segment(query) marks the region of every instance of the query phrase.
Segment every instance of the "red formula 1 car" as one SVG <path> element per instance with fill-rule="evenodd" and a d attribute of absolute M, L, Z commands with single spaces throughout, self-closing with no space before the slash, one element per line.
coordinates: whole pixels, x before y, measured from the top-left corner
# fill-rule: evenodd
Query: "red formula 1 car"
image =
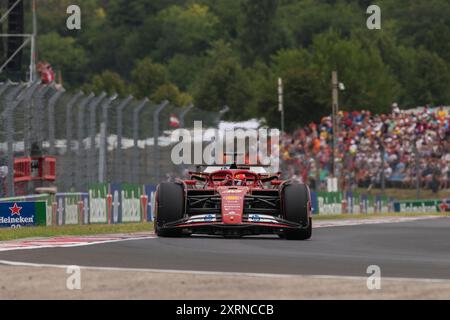
<path fill-rule="evenodd" d="M 208 167 L 202 172 L 190 172 L 190 180 L 180 180 L 174 183 L 163 183 L 158 186 L 156 193 L 156 216 L 155 231 L 159 237 L 176 237 L 193 234 L 221 235 L 228 237 L 239 237 L 248 235 L 277 234 L 282 238 L 293 240 L 305 240 L 311 237 L 312 230 L 310 190 L 306 185 L 280 180 L 280 174 L 272 174 L 266 173 L 263 167 L 253 167 L 238 166 L 234 164 L 227 167 Z"/>

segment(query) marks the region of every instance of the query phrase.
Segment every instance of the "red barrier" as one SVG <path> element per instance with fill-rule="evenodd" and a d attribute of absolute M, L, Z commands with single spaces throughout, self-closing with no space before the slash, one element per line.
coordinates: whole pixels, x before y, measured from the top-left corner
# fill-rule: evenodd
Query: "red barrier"
<path fill-rule="evenodd" d="M 20 158 L 14 160 L 14 181 L 15 183 L 22 182 L 26 182 L 31 180 L 32 179 L 31 174 L 31 165 L 32 159 L 30 158 Z"/>
<path fill-rule="evenodd" d="M 42 179 L 48 181 L 55 181 L 56 179 L 56 158 L 52 157 L 43 157 L 45 158 L 41 158 L 42 170 Z"/>
<path fill-rule="evenodd" d="M 56 158 L 52 157 L 27 157 L 23 158 L 18 158 L 14 160 L 14 183 L 25 182 L 33 180 L 50 181 L 56 181 Z"/>

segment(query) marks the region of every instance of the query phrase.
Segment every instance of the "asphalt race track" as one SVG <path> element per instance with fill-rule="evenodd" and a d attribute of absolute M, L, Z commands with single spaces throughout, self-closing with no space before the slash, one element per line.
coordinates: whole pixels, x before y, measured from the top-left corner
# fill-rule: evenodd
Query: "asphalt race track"
<path fill-rule="evenodd" d="M 0 260 L 45 264 L 56 264 L 103 267 L 134 268 L 197 271 L 310 275 L 356 276 L 361 277 L 367 276 L 366 270 L 369 265 L 377 265 L 381 268 L 382 276 L 389 277 L 435 279 L 450 279 L 450 218 L 435 219 L 396 223 L 334 227 L 314 229 L 312 241 L 292 241 L 282 240 L 275 237 L 258 237 L 238 239 L 229 239 L 209 237 L 196 237 L 176 239 L 162 238 L 120 242 L 69 248 L 51 248 L 30 250 L 10 251 L 0 253 Z"/>

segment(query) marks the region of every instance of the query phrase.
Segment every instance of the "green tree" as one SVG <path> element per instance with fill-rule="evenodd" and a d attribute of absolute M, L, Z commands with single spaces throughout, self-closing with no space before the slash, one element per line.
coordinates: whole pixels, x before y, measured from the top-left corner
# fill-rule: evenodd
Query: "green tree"
<path fill-rule="evenodd" d="M 412 80 L 413 86 L 410 93 L 417 105 L 424 105 L 428 103 L 438 105 L 447 104 L 450 100 L 450 69 L 447 63 L 435 53 L 420 48 L 417 52 L 415 67 L 415 76 Z"/>
<path fill-rule="evenodd" d="M 109 95 L 118 94 L 121 98 L 127 94 L 127 88 L 124 80 L 120 76 L 120 75 L 112 71 L 106 70 L 102 74 L 94 76 L 92 80 L 92 84 L 87 86 L 87 91 L 92 91 L 97 95 L 104 91 Z"/>
<path fill-rule="evenodd" d="M 198 71 L 203 68 L 204 61 L 204 57 L 200 56 L 190 56 L 182 54 L 176 54 L 172 59 L 168 61 L 167 68 L 170 75 L 170 80 L 176 84 L 180 89 L 185 90 L 189 89 L 190 86 L 195 80 L 198 75 Z"/>
<path fill-rule="evenodd" d="M 365 29 L 366 23 L 366 16 L 363 14 L 368 5 L 359 6 L 356 1 L 327 1 L 304 0 L 300 1 L 290 1 L 279 8 L 277 20 L 281 20 L 281 23 L 289 30 L 292 35 L 294 43 L 302 47 L 309 47 L 312 43 L 314 37 L 322 33 L 327 32 L 331 27 L 334 30 L 339 31 L 341 35 L 348 37 L 354 31 L 360 29 Z"/>
<path fill-rule="evenodd" d="M 321 35 L 314 38 L 312 46 L 308 49 L 309 62 L 320 74 L 325 91 L 330 92 L 331 71 L 335 70 L 338 71 L 340 80 L 345 84 L 346 89 L 341 95 L 341 104 L 344 109 L 349 110 L 368 108 L 374 112 L 387 112 L 392 102 L 397 100 L 399 90 L 399 86 L 387 65 L 383 62 L 379 49 L 375 46 L 364 46 L 358 39 L 342 39 L 338 33 L 334 32 L 329 32 Z"/>
<path fill-rule="evenodd" d="M 275 19 L 279 3 L 279 0 L 242 0 L 241 9 L 243 16 L 242 26 L 239 31 L 239 44 L 244 60 L 247 64 L 252 64 L 257 57 L 267 60 L 274 49 L 272 45 L 275 39 L 274 24 Z"/>
<path fill-rule="evenodd" d="M 222 42 L 218 42 L 209 53 L 208 58 L 208 62 L 204 70 L 199 77 L 195 86 L 194 97 L 195 105 L 200 108 L 206 110 L 218 111 L 227 105 L 232 110 L 226 115 L 231 119 L 244 119 L 254 115 L 251 111 L 254 111 L 254 95 L 250 81 L 239 62 L 238 58 L 232 51 L 230 47 Z"/>
<path fill-rule="evenodd" d="M 136 98 L 140 98 L 149 97 L 154 94 L 157 89 L 161 86 L 169 82 L 169 78 L 168 73 L 164 65 L 155 63 L 149 58 L 145 58 L 145 59 L 138 61 L 136 65 L 131 74 L 132 80 L 132 91 Z"/>
<path fill-rule="evenodd" d="M 187 105 L 192 102 L 192 97 L 185 93 L 180 92 L 179 88 L 175 85 L 171 83 L 167 83 L 158 87 L 151 97 L 151 100 L 156 103 L 160 103 L 165 100 L 167 100 L 177 107 L 183 107 Z"/>
<path fill-rule="evenodd" d="M 55 70 L 60 70 L 62 74 L 63 78 L 71 78 L 71 84 L 80 84 L 81 82 L 86 80 L 85 68 L 88 62 L 87 55 L 83 47 L 79 46 L 74 38 L 70 37 L 63 37 L 54 32 L 44 35 L 39 38 L 39 60 L 47 61 L 52 65 Z"/>
<path fill-rule="evenodd" d="M 405 0 L 382 0 L 380 5 L 383 9 L 383 20 L 392 21 L 396 24 L 399 43 L 417 48 L 424 47 L 430 52 L 434 52 L 450 63 L 450 2 L 446 0 L 417 0 L 413 1 Z"/>
<path fill-rule="evenodd" d="M 153 15 L 162 9 L 171 5 L 183 3 L 185 0 L 154 0 L 150 1 L 146 0 L 135 0 L 131 1 L 127 0 L 113 0 L 115 1 L 110 1 L 109 10 L 110 21 L 112 25 L 121 26 L 125 26 L 133 28 L 141 25 L 149 15 Z"/>
<path fill-rule="evenodd" d="M 171 58 L 176 54 L 196 55 L 210 48 L 210 43 L 216 39 L 219 29 L 219 21 L 217 17 L 209 11 L 208 6 L 198 4 L 194 3 L 186 7 L 176 6 L 172 6 L 159 12 L 155 19 L 150 19 L 146 28 L 151 27 L 156 28 L 158 32 L 156 40 L 153 32 L 153 38 L 144 38 L 143 42 L 155 40 L 155 49 L 153 55 L 158 60 L 166 61 Z"/>
<path fill-rule="evenodd" d="M 280 127 L 280 114 L 278 108 L 278 77 L 282 78 L 284 90 L 285 125 L 289 131 L 313 121 L 319 121 L 323 115 L 328 113 L 329 105 L 329 94 L 328 87 L 317 69 L 308 63 L 309 56 L 307 52 L 303 50 L 296 50 L 292 49 L 280 51 L 273 59 L 272 68 L 268 70 L 263 66 L 256 67 L 261 78 L 266 79 L 257 83 L 258 100 L 257 105 L 257 109 L 260 114 L 264 116 L 268 125 Z"/>

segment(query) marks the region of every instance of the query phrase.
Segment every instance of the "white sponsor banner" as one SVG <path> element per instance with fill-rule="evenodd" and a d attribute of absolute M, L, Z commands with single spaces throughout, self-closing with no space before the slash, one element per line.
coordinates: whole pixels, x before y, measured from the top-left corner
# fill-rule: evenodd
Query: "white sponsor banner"
<path fill-rule="evenodd" d="M 107 223 L 107 202 L 106 198 L 102 198 L 99 194 L 100 197 L 94 197 L 94 193 L 93 190 L 90 190 L 89 193 L 90 198 L 89 203 L 90 210 L 89 214 L 90 218 L 90 223 Z"/>
<path fill-rule="evenodd" d="M 141 220 L 140 207 L 140 199 L 139 195 L 135 195 L 134 191 L 131 192 L 131 197 L 127 198 L 126 193 L 123 189 L 122 191 L 122 222 L 140 222 Z"/>
<path fill-rule="evenodd" d="M 69 199 L 66 198 L 65 201 L 65 224 L 68 225 L 72 225 L 77 224 L 79 223 L 78 218 L 78 204 L 71 204 Z"/>

